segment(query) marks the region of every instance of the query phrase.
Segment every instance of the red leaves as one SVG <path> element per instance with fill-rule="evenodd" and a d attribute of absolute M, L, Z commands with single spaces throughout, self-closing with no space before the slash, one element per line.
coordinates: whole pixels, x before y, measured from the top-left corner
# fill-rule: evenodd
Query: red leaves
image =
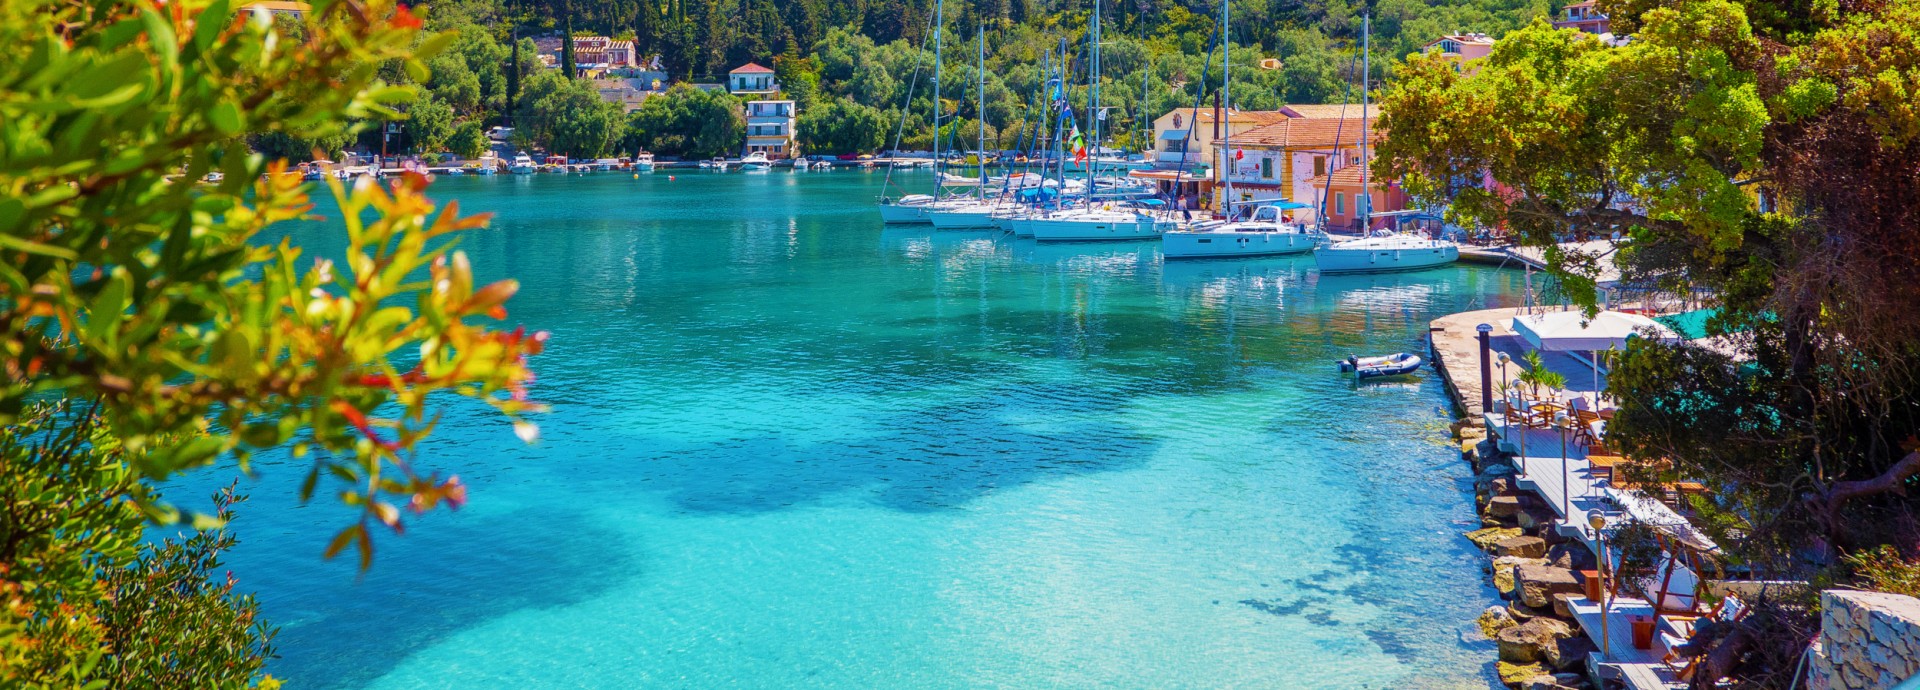
<path fill-rule="evenodd" d="M 411 13 L 408 5 L 398 5 L 392 18 L 390 23 L 397 28 L 410 29 L 420 29 L 422 25 L 422 21 Z M 409 175 L 414 175 L 414 173 L 409 173 Z"/>

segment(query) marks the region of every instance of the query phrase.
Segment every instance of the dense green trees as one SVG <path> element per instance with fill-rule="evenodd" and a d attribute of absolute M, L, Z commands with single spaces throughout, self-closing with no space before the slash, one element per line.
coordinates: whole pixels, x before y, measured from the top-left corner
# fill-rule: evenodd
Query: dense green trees
<path fill-rule="evenodd" d="M 565 78 L 557 71 L 542 71 L 529 78 L 519 99 L 519 108 L 515 111 L 516 135 L 522 143 L 575 158 L 596 158 L 607 154 L 621 133 L 621 105 L 604 100 L 591 82 Z"/>
<path fill-rule="evenodd" d="M 892 130 L 884 113 L 878 109 L 845 100 L 836 99 L 824 104 L 802 111 L 797 123 L 798 135 L 802 150 L 810 154 L 825 154 L 866 153 L 876 151 L 885 146 Z"/>
<path fill-rule="evenodd" d="M 743 139 L 745 123 L 740 99 L 724 92 L 702 90 L 682 83 L 648 99 L 629 116 L 620 146 L 622 152 L 645 150 L 659 154 L 689 158 L 701 158 L 734 154 L 740 149 Z"/>

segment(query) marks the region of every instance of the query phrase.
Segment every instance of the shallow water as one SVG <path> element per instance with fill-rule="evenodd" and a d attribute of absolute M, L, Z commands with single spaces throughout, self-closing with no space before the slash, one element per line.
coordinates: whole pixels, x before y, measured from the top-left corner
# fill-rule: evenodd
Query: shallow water
<path fill-rule="evenodd" d="M 1492 655 L 1471 621 L 1494 598 L 1461 531 L 1475 526 L 1464 465 L 1446 443 L 1447 403 L 1438 377 L 1357 387 L 1332 371 L 1343 355 L 1421 351 L 1426 322 L 1439 314 L 1515 303 L 1518 274 L 1466 265 L 1400 275 L 1319 276 L 1310 258 L 1162 264 L 1156 243 L 1055 246 L 926 228 L 883 228 L 871 208 L 885 173 L 688 173 L 443 179 L 434 195 L 497 214 L 493 227 L 462 240 L 482 278 L 519 277 L 511 320 L 554 333 L 535 396 L 554 404 L 538 446 L 521 446 L 505 423 L 456 405 L 417 463 L 461 475 L 472 487 L 469 507 L 416 519 L 405 538 L 383 537 L 372 572 L 318 558 L 328 536 L 352 517 L 336 504 L 293 505 L 300 465 L 265 460 L 237 526 L 244 541 L 227 563 L 283 629 L 271 672 L 301 688 L 630 687 L 876 688 L 1091 687 L 1484 688 Z M 337 232 L 321 224 L 292 231 L 312 253 L 339 252 Z M 183 480 L 175 497 L 198 496 L 226 473 Z"/>

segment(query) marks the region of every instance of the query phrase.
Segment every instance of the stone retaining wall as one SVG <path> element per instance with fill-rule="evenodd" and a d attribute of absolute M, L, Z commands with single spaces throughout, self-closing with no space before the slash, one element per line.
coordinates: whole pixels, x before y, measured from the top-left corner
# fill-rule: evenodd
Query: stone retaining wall
<path fill-rule="evenodd" d="M 1820 642 L 1810 660 L 1809 687 L 1818 690 L 1888 690 L 1908 679 L 1920 675 L 1920 598 L 1874 592 L 1830 590 L 1822 593 L 1823 618 Z"/>

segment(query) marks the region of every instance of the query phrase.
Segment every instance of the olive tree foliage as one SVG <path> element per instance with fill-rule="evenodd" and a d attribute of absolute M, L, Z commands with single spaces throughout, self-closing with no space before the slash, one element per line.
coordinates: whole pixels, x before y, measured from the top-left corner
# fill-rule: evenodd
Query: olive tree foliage
<path fill-rule="evenodd" d="M 883 147 L 890 132 L 888 119 L 882 111 L 843 99 L 834 99 L 811 110 L 803 111 L 797 121 L 798 138 L 804 152 L 824 154 L 871 153 Z"/>
<path fill-rule="evenodd" d="M 23 0 L 0 4 L 0 37 L 22 56 L 0 67 L 0 248 L 0 368 L 0 424 L 16 424 L 30 400 L 52 396 L 99 401 L 96 415 L 118 448 L 118 462 L 137 479 L 123 498 L 149 520 L 170 521 L 180 514 L 155 496 L 152 483 L 222 461 L 250 471 L 254 451 L 285 446 L 309 464 L 300 497 L 309 499 L 324 483 L 357 516 L 325 548 L 327 556 L 355 547 L 364 567 L 373 555 L 371 526 L 401 527 L 404 513 L 464 502 L 463 484 L 418 465 L 412 451 L 433 427 L 430 400 L 443 393 L 479 398 L 513 420 L 540 408 L 527 400 L 528 357 L 541 351 L 544 335 L 492 328 L 517 286 L 510 280 L 480 286 L 450 239 L 485 222 L 428 200 L 423 178 L 408 176 L 385 188 L 364 181 L 349 188 L 330 182 L 347 248 L 338 261 L 308 257 L 290 243 L 256 244 L 263 229 L 307 215 L 307 190 L 283 165 L 247 150 L 242 132 L 280 133 L 310 139 L 331 136 L 355 120 L 399 118 L 395 108 L 414 94 L 379 80 L 376 66 L 394 60 L 417 77 L 454 36 L 440 33 L 415 44 L 421 23 L 403 7 L 384 0 L 318 0 L 304 21 L 304 40 L 282 40 L 264 11 L 237 17 L 228 0 L 168 2 Z M 225 175 L 217 184 L 200 181 L 215 170 Z M 523 438 L 536 431 L 520 420 Z"/>
<path fill-rule="evenodd" d="M 1920 284 L 1920 89 L 1920 1 L 1811 5 L 1758 0 L 1621 0 L 1601 5 L 1631 42 L 1615 48 L 1586 35 L 1537 24 L 1504 37 L 1475 73 L 1457 73 L 1443 61 L 1411 58 L 1382 98 L 1383 167 L 1424 197 L 1451 201 L 1454 214 L 1485 224 L 1505 226 L 1526 244 L 1543 246 L 1571 296 L 1592 310 L 1600 258 L 1560 248 L 1562 238 L 1621 234 L 1628 239 L 1618 256 L 1628 285 L 1711 293 L 1723 309 L 1709 326 L 1727 348 L 1641 343 L 1628 350 L 1610 381 L 1623 406 L 1610 434 L 1631 454 L 1671 461 L 1647 466 L 1644 479 L 1707 478 L 1716 493 L 1699 507 L 1740 558 L 1761 571 L 1787 577 L 1836 566 L 1840 554 L 1893 541 L 1912 548 L 1920 459 Z"/>

